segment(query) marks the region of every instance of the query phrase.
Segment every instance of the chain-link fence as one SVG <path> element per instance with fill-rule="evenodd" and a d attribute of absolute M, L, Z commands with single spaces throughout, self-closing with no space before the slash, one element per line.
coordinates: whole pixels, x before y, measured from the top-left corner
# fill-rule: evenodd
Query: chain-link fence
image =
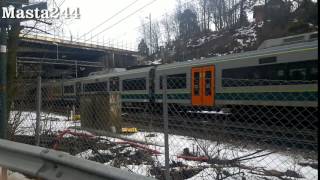
<path fill-rule="evenodd" d="M 257 81 L 223 79 L 224 87 L 235 89 L 222 91 L 216 86 L 211 69 L 192 70 L 192 78 L 184 74 L 168 75 L 156 75 L 154 79 L 130 76 L 126 78 L 112 77 L 106 80 L 85 78 L 80 80 L 70 80 L 51 82 L 42 82 L 41 88 L 37 88 L 38 82 L 34 80 L 30 82 L 25 81 L 17 83 L 14 98 L 11 103 L 8 138 L 11 140 L 46 147 L 67 152 L 77 157 L 87 159 L 120 168 L 136 173 L 161 179 L 170 178 L 175 180 L 186 179 L 268 179 L 307 179 L 312 180 L 318 178 L 317 135 L 318 91 L 303 91 L 308 87 L 301 83 L 300 92 L 292 92 L 286 84 L 276 89 L 267 90 L 257 87 Z M 255 87 L 246 89 L 244 85 L 237 86 L 237 82 Z M 260 80 L 261 85 L 267 85 Z"/>

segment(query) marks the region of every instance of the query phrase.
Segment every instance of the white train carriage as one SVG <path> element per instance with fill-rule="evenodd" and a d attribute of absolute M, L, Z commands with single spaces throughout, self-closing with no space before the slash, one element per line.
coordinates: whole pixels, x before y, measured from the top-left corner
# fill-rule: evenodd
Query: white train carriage
<path fill-rule="evenodd" d="M 261 105 L 284 106 L 317 106 L 318 94 L 318 40 L 308 39 L 310 41 L 267 48 L 249 52 L 218 57 L 210 58 L 188 62 L 161 65 L 156 68 L 155 83 L 155 92 L 156 102 L 162 103 L 162 96 L 163 76 L 167 75 L 167 88 L 168 102 L 193 106 L 207 106 L 226 105 L 230 104 L 234 105 Z M 307 34 L 306 36 L 310 36 L 314 34 Z"/>
<path fill-rule="evenodd" d="M 284 106 L 317 106 L 318 96 L 318 46 L 317 33 L 308 33 L 301 35 L 265 41 L 262 45 L 260 49 L 254 51 L 192 61 L 146 67 L 124 71 L 92 76 L 59 82 L 53 83 L 52 87 L 63 85 L 61 97 L 68 98 L 82 94 L 87 94 L 99 92 L 109 93 L 116 92 L 121 93 L 121 102 L 129 104 L 138 103 L 142 104 L 149 103 L 156 103 L 161 104 L 163 97 L 163 82 L 164 76 L 167 76 L 167 96 L 168 102 L 193 107 L 210 107 L 228 105 L 261 105 Z"/>

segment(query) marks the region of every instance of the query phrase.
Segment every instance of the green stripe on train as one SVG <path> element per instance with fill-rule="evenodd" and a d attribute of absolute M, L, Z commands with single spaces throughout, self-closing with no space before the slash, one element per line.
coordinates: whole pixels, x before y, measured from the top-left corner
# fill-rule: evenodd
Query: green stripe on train
<path fill-rule="evenodd" d="M 251 100 L 255 101 L 257 100 L 268 101 L 318 101 L 318 92 L 261 92 L 257 93 L 217 93 L 216 96 L 216 100 Z M 190 100 L 192 96 L 188 93 L 177 93 L 175 94 L 168 94 L 168 99 L 171 100 Z M 127 95 L 122 95 L 122 99 L 149 99 L 149 95 L 145 94 L 125 94 Z M 163 99 L 161 94 L 156 94 L 154 98 L 159 100 Z"/>
<path fill-rule="evenodd" d="M 254 100 L 271 101 L 317 101 L 318 99 L 318 92 L 262 92 L 258 93 L 217 93 L 216 95 L 216 99 L 219 100 L 251 100 L 256 101 Z"/>
<path fill-rule="evenodd" d="M 121 97 L 123 99 L 149 99 L 149 95 L 147 94 L 122 94 Z"/>

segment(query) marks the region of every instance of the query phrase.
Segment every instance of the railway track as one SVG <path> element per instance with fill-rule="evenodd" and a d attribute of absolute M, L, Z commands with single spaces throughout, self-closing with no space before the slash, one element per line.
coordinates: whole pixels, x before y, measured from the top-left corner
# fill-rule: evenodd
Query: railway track
<path fill-rule="evenodd" d="M 169 132 L 173 134 L 195 137 L 195 138 L 214 139 L 219 137 L 227 140 L 230 139 L 235 139 L 252 143 L 258 143 L 276 147 L 314 150 L 318 150 L 317 137 L 317 132 L 306 129 L 305 130 L 301 130 L 294 128 L 285 128 L 277 126 L 273 126 L 259 125 L 251 123 L 235 122 L 230 120 L 231 118 L 227 116 L 217 116 L 213 119 L 201 119 L 197 117 L 190 117 L 175 115 L 169 115 L 168 122 L 169 120 Z M 161 115 L 141 113 L 129 113 L 122 117 L 124 122 L 127 125 L 133 126 L 150 131 L 154 131 L 163 132 L 163 120 Z"/>

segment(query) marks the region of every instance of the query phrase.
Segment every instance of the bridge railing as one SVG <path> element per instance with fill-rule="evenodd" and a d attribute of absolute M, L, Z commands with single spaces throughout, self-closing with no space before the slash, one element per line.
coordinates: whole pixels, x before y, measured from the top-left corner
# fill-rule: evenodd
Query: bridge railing
<path fill-rule="evenodd" d="M 53 64 L 62 65 L 73 66 L 90 67 L 98 67 L 103 68 L 104 66 L 105 65 L 101 62 L 82 61 L 78 60 L 74 60 L 56 59 L 46 58 L 28 57 L 19 57 L 18 59 L 18 63 L 31 63 L 48 64 Z"/>
<path fill-rule="evenodd" d="M 99 39 L 95 40 L 89 40 L 85 38 L 75 38 L 60 36 L 58 37 L 50 35 L 29 34 L 21 34 L 21 38 L 32 39 L 51 42 L 54 43 L 58 43 L 74 45 L 92 48 L 100 49 L 104 50 L 108 50 L 124 52 L 133 53 L 137 52 L 137 49 L 134 43 L 130 43 L 121 41 Z"/>

